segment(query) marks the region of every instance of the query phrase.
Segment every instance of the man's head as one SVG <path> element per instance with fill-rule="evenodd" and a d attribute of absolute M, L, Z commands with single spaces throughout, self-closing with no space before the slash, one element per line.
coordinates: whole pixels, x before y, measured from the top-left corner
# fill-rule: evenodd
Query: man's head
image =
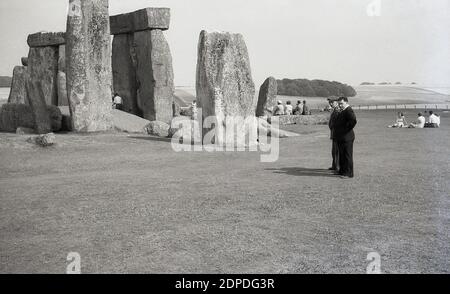
<path fill-rule="evenodd" d="M 306 100 L 305 101 L 304 99 L 303 104 L 306 104 Z"/>
<path fill-rule="evenodd" d="M 302 101 L 298 100 L 297 103 L 297 105 L 301 105 L 302 103 Z"/>
<path fill-rule="evenodd" d="M 277 102 L 278 105 L 282 105 L 282 101 L 280 100 L 278 101 Z"/>
<path fill-rule="evenodd" d="M 287 105 L 291 105 L 291 101 L 287 101 L 286 103 Z"/>
<path fill-rule="evenodd" d="M 422 115 L 422 113 L 418 113 L 418 117 L 421 117 Z"/>
<path fill-rule="evenodd" d="M 429 111 L 429 114 L 430 116 L 433 115 L 433 111 Z"/>
<path fill-rule="evenodd" d="M 346 97 L 340 97 L 338 100 L 338 104 L 341 109 L 343 110 L 349 105 L 348 102 L 348 98 Z"/>

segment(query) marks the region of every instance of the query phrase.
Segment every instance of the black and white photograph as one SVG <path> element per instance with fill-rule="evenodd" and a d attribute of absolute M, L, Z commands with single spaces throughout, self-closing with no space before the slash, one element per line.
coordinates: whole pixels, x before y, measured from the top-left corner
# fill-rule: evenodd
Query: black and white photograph
<path fill-rule="evenodd" d="M 276 278 L 249 279 L 246 275 L 281 276 L 311 274 L 450 274 L 450 0 L 83 0 L 0 0 L 0 274 L 21 274 L 84 275 L 97 274 L 180 275 L 165 289 L 274 289 L 281 286 Z M 200 279 L 202 275 L 216 275 L 217 280 Z M 228 275 L 243 275 L 238 279 L 219 279 Z M 195 281 L 181 275 L 199 275 Z"/>

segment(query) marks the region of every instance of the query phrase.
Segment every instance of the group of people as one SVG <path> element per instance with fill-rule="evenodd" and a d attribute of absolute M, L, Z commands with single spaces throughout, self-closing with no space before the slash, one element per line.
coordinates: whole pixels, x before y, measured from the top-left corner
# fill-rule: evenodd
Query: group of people
<path fill-rule="evenodd" d="M 418 118 L 415 122 L 408 124 L 404 115 L 402 112 L 398 112 L 396 122 L 392 125 L 387 126 L 390 128 L 439 128 L 440 126 L 440 116 L 432 111 L 429 111 L 429 115 L 427 120 L 422 113 L 418 113 Z"/>
<path fill-rule="evenodd" d="M 286 101 L 286 105 L 283 105 L 282 101 L 279 100 L 273 110 L 273 115 L 275 116 L 288 115 L 311 115 L 311 112 L 309 106 L 307 105 L 305 100 L 303 101 L 298 100 L 296 107 L 294 108 L 290 101 Z"/>
<path fill-rule="evenodd" d="M 328 169 L 333 171 L 342 178 L 354 178 L 353 163 L 353 146 L 355 139 L 355 134 L 353 130 L 357 123 L 356 116 L 350 105 L 347 97 L 341 97 L 339 98 L 332 98 L 328 99 L 330 106 L 332 110 L 329 122 L 329 127 L 331 132 L 332 148 L 332 167 Z"/>

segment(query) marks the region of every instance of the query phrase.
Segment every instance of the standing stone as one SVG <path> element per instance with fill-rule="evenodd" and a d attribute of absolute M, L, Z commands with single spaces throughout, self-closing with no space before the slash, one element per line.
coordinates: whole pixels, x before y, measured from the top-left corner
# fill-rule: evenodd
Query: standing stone
<path fill-rule="evenodd" d="M 35 125 L 35 129 L 38 134 L 44 134 L 48 133 L 52 131 L 52 125 L 50 113 L 48 110 L 47 105 L 45 99 L 45 93 L 41 83 L 39 81 L 31 80 L 26 80 L 26 87 L 29 99 L 29 102 L 32 109 Z"/>
<path fill-rule="evenodd" d="M 235 126 L 227 126 L 227 118 L 241 117 L 245 119 L 255 117 L 255 111 L 257 103 L 255 93 L 255 87 L 252 77 L 247 47 L 241 34 L 222 33 L 216 32 L 210 33 L 201 31 L 198 49 L 197 78 L 196 83 L 197 99 L 198 107 L 202 109 L 203 119 L 214 115 L 217 118 L 215 143 L 221 145 L 228 145 L 236 143 L 238 146 L 242 146 L 243 142 L 235 142 L 235 138 L 228 136 Z M 244 123 L 236 126 L 235 133 L 239 135 L 247 134 Z M 206 128 L 203 133 L 204 137 L 209 130 Z M 249 142 L 250 145 L 256 142 Z M 256 129 L 256 125 L 251 127 Z M 203 142 L 207 144 L 211 142 Z"/>
<path fill-rule="evenodd" d="M 112 97 L 111 89 L 112 83 L 110 27 L 108 8 L 108 0 L 70 0 L 66 37 L 66 57 L 67 89 L 74 132 L 91 132 L 111 130 L 113 126 L 111 101 Z"/>
<path fill-rule="evenodd" d="M 66 72 L 66 60 L 65 49 L 65 45 L 60 45 L 58 50 L 59 54 L 58 55 L 58 71 L 61 72 Z"/>
<path fill-rule="evenodd" d="M 172 64 L 172 58 L 169 46 L 161 30 L 148 30 L 134 33 L 134 44 L 137 62 L 137 68 L 136 75 L 138 87 L 137 96 L 138 105 L 142 111 L 144 118 L 153 121 L 160 121 L 170 124 L 173 116 L 173 112 L 172 107 L 174 91 L 174 78 Z"/>
<path fill-rule="evenodd" d="M 43 91 L 45 102 L 49 105 L 57 105 L 58 100 L 57 95 L 57 84 L 58 62 L 58 47 L 52 47 L 36 47 L 30 48 L 28 59 L 29 67 L 28 65 L 29 78 L 33 83 L 40 82 Z M 33 95 L 38 96 L 40 93 L 29 92 L 28 95 Z"/>
<path fill-rule="evenodd" d="M 28 57 L 22 57 L 21 60 L 21 62 L 23 66 L 28 66 Z"/>
<path fill-rule="evenodd" d="M 114 92 L 118 93 L 123 100 L 123 111 L 139 116 L 142 116 L 142 112 L 139 108 L 137 102 L 137 91 L 136 68 L 136 61 L 133 43 L 133 34 L 122 34 L 114 36 L 112 47 L 112 58 L 113 84 Z"/>
<path fill-rule="evenodd" d="M 28 67 L 22 66 L 16 66 L 13 71 L 13 77 L 9 96 L 8 101 L 8 103 L 23 104 L 28 104 L 27 94 L 26 90 L 27 68 Z"/>
<path fill-rule="evenodd" d="M 60 71 L 61 72 L 58 72 L 57 80 L 58 84 L 57 83 L 58 89 L 58 106 L 68 106 L 69 104 L 67 94 L 67 84 L 66 75 L 65 73 Z"/>
<path fill-rule="evenodd" d="M 259 96 L 257 109 L 256 114 L 258 117 L 265 116 L 272 116 L 273 109 L 277 104 L 276 97 L 277 99 L 277 80 L 273 77 L 269 77 L 262 85 L 259 92 Z"/>

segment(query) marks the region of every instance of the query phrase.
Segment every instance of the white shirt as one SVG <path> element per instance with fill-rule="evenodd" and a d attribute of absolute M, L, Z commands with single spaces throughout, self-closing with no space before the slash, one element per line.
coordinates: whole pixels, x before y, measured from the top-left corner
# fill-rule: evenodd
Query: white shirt
<path fill-rule="evenodd" d="M 285 107 L 285 111 L 286 115 L 292 115 L 293 110 L 293 106 L 291 105 L 286 105 Z"/>
<path fill-rule="evenodd" d="M 122 104 L 123 102 L 122 98 L 119 96 L 115 96 L 114 99 L 114 104 Z"/>
<path fill-rule="evenodd" d="M 429 123 L 436 124 L 438 124 L 438 117 L 434 114 L 433 114 L 429 116 Z"/>
<path fill-rule="evenodd" d="M 426 121 L 424 116 L 422 116 L 418 117 L 419 124 L 418 122 L 417 128 L 424 128 L 425 124 L 425 120 Z"/>
<path fill-rule="evenodd" d="M 436 116 L 438 128 L 440 125 L 440 116 Z"/>

